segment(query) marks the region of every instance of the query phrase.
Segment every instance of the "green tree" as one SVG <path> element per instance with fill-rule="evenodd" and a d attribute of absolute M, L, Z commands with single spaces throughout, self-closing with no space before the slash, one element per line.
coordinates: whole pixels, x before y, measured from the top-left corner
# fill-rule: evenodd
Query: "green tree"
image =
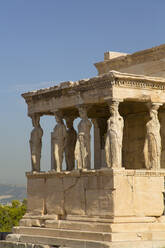
<path fill-rule="evenodd" d="M 11 205 L 0 205 L 0 232 L 11 232 L 13 226 L 17 226 L 19 224 L 19 220 L 22 218 L 26 211 L 26 200 L 23 200 L 23 202 L 21 202 L 17 200 L 13 200 Z"/>

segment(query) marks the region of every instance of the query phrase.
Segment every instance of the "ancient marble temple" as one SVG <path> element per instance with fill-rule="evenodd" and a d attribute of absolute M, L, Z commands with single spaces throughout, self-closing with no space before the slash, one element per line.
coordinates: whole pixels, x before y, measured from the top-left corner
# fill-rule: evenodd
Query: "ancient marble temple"
<path fill-rule="evenodd" d="M 62 246 L 74 248 L 111 247 L 139 248 L 144 247 L 165 247 L 165 234 L 164 201 L 163 194 L 164 190 L 165 162 L 165 45 L 149 49 L 132 54 L 128 54 L 113 52 L 107 52 L 104 56 L 104 61 L 95 64 L 99 76 L 74 82 L 70 81 L 61 83 L 57 86 L 26 93 L 22 95 L 28 105 L 28 116 L 32 119 L 33 128 L 30 135 L 31 171 L 27 173 L 28 209 L 19 226 L 14 228 L 12 235 L 8 235 L 7 240 L 21 242 Z M 42 153 L 42 139 L 44 131 L 39 120 L 45 115 L 54 116 L 56 121 L 54 129 L 50 131 L 52 164 L 47 172 L 41 171 L 40 164 Z M 94 153 L 94 167 L 91 161 L 92 150 Z M 66 170 L 63 169 L 63 163 L 66 163 Z M 79 122 L 75 121 L 79 117 Z"/>

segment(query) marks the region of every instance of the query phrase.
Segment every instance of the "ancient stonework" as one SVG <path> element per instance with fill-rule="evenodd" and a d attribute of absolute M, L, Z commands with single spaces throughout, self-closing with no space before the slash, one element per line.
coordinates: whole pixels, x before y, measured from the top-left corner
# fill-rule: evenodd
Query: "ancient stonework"
<path fill-rule="evenodd" d="M 158 118 L 158 113 L 159 105 L 157 104 L 152 104 L 149 109 L 149 112 L 150 118 L 147 123 L 146 126 L 146 134 L 144 148 L 145 165 L 147 169 L 160 169 L 161 148 L 160 126 L 160 124 Z"/>
<path fill-rule="evenodd" d="M 41 157 L 42 141 L 43 131 L 40 125 L 40 116 L 37 114 L 35 114 L 31 116 L 32 120 L 33 127 L 34 127 L 31 133 L 31 137 L 29 143 L 30 143 L 31 159 L 32 167 L 32 171 L 40 171 L 40 161 Z"/>
<path fill-rule="evenodd" d="M 118 108 L 119 102 L 113 102 L 109 103 L 110 117 L 107 122 L 107 131 L 105 147 L 106 159 L 107 166 L 111 168 L 121 168 L 122 166 L 122 148 L 123 132 L 124 122 L 123 124 L 123 119 L 120 115 L 118 111 Z"/>
<path fill-rule="evenodd" d="M 52 137 L 53 150 L 54 160 L 54 165 L 53 169 L 54 169 L 59 172 L 60 171 L 62 170 L 62 165 L 64 154 L 65 143 L 67 132 L 66 133 L 66 128 L 63 122 L 62 117 L 60 112 L 56 112 L 55 115 L 55 117 L 57 124 L 54 129 L 54 131 Z"/>
<path fill-rule="evenodd" d="M 28 201 L 27 212 L 20 222 L 19 226 L 13 228 L 13 234 L 7 235 L 8 244 L 16 241 L 18 245 L 30 242 L 41 245 L 76 248 L 144 248 L 159 248 L 165 246 L 164 190 L 165 166 L 165 80 L 164 76 L 165 58 L 165 44 L 161 46 L 130 54 L 107 52 L 103 61 L 95 64 L 98 71 L 98 76 L 73 82 L 69 81 L 46 89 L 26 93 L 22 95 L 28 104 L 28 115 L 32 117 L 34 129 L 31 134 L 31 140 L 32 172 L 26 172 Z M 40 172 L 41 143 L 43 132 L 39 123 L 39 117 L 45 115 L 55 115 L 57 124 L 51 136 L 52 167 L 46 172 Z"/>
<path fill-rule="evenodd" d="M 79 124 L 78 127 L 78 135 L 75 150 L 75 158 L 77 162 L 77 168 L 80 169 L 90 169 L 91 155 L 90 143 L 91 139 L 90 135 L 91 123 L 88 119 L 87 116 L 87 112 L 85 107 L 83 106 L 79 106 L 79 112 L 80 116 L 82 119 Z"/>

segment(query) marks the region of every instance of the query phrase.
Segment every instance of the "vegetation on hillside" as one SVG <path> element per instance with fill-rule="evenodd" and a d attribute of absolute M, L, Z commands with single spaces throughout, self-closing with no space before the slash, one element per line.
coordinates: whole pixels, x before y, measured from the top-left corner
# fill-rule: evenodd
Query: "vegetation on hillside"
<path fill-rule="evenodd" d="M 0 232 L 11 232 L 13 226 L 17 226 L 19 223 L 19 221 L 25 213 L 26 211 L 26 199 L 21 202 L 17 200 L 13 200 L 11 204 L 12 205 L 0 205 Z"/>

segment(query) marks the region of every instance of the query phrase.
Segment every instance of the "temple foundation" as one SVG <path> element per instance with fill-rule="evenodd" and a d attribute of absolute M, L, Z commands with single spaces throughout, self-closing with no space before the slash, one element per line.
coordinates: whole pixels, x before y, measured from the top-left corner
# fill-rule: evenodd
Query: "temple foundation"
<path fill-rule="evenodd" d="M 28 183 L 28 210 L 26 214 L 20 222 L 20 227 L 13 227 L 13 234 L 8 236 L 7 241 L 17 241 L 29 243 L 33 240 L 33 243 L 46 244 L 51 246 L 58 245 L 68 246 L 71 241 L 71 247 L 81 248 L 90 247 L 162 247 L 155 244 L 159 243 L 165 246 L 164 236 L 165 238 L 165 219 L 163 215 L 164 207 L 164 201 L 163 197 L 164 187 L 164 179 L 165 171 L 131 170 L 126 170 L 123 168 L 119 170 L 111 169 L 105 169 L 86 171 L 75 171 L 59 173 L 55 172 L 41 173 L 27 173 Z M 40 195 L 37 193 L 40 188 Z"/>

